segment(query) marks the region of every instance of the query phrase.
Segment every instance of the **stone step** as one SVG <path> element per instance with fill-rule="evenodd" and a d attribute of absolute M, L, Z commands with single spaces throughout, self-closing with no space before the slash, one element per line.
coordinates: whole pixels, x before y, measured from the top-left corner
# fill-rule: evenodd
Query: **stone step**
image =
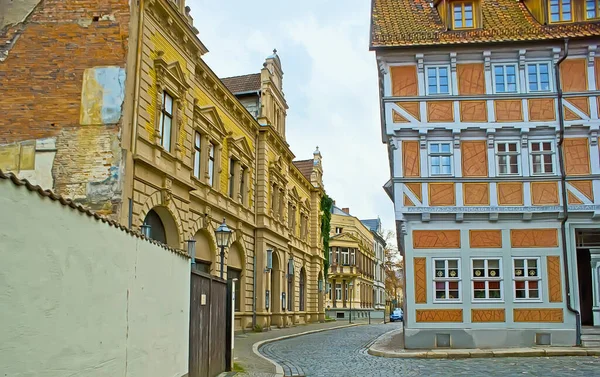
<path fill-rule="evenodd" d="M 586 327 L 582 327 L 581 331 L 582 335 L 600 335 L 600 327 L 592 327 L 584 326 Z"/>
<path fill-rule="evenodd" d="M 600 348 L 600 340 L 583 340 L 582 342 L 582 346 L 585 348 Z"/>
<path fill-rule="evenodd" d="M 582 334 L 581 339 L 584 340 L 596 340 L 600 341 L 600 334 Z"/>

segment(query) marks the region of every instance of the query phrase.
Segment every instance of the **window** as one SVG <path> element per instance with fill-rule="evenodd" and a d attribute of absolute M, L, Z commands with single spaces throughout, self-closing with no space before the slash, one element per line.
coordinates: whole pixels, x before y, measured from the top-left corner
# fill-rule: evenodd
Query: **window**
<path fill-rule="evenodd" d="M 449 94 L 449 66 L 434 66 L 432 67 L 427 67 L 427 95 L 442 94 Z"/>
<path fill-rule="evenodd" d="M 167 92 L 163 92 L 163 97 L 161 113 L 160 120 L 160 130 L 162 138 L 161 141 L 161 145 L 165 150 L 170 151 L 171 149 L 171 139 L 173 116 L 173 99 Z"/>
<path fill-rule="evenodd" d="M 244 204 L 246 200 L 247 189 L 246 188 L 246 181 L 245 177 L 247 170 L 248 169 L 244 166 L 241 167 L 240 178 L 240 203 Z"/>
<path fill-rule="evenodd" d="M 287 303 L 287 307 L 288 311 L 292 311 L 294 310 L 293 305 L 294 300 L 293 296 L 294 280 L 294 275 L 292 275 L 293 271 L 293 267 L 291 267 L 288 263 L 288 277 L 287 298 L 288 302 Z"/>
<path fill-rule="evenodd" d="M 209 155 L 208 166 L 209 184 L 211 187 L 214 186 L 214 177 L 215 157 L 215 146 L 212 142 L 210 143 L 209 144 Z"/>
<path fill-rule="evenodd" d="M 549 3 L 550 21 L 551 23 L 572 21 L 572 9 L 571 0 L 550 0 Z"/>
<path fill-rule="evenodd" d="M 447 143 L 430 143 L 429 147 L 430 165 L 430 175 L 450 175 L 452 172 L 452 155 L 451 144 L 446 142 Z"/>
<path fill-rule="evenodd" d="M 336 283 L 335 288 L 335 296 L 336 300 L 341 300 L 342 294 L 342 290 L 341 285 L 340 283 Z"/>
<path fill-rule="evenodd" d="M 539 258 L 513 258 L 513 275 L 515 300 L 541 300 L 540 288 L 541 288 L 540 280 L 541 280 L 539 272 Z"/>
<path fill-rule="evenodd" d="M 466 29 L 474 27 L 474 21 L 473 2 L 467 2 L 461 1 L 459 2 L 454 2 L 452 6 L 452 11 L 453 29 Z"/>
<path fill-rule="evenodd" d="M 500 142 L 496 144 L 497 163 L 498 175 L 518 175 L 520 172 L 520 150 L 518 142 Z"/>
<path fill-rule="evenodd" d="M 335 234 L 341 234 L 343 230 L 341 227 L 336 227 L 335 230 Z"/>
<path fill-rule="evenodd" d="M 329 263 L 330 265 L 334 264 L 333 258 L 333 254 L 331 246 L 329 249 Z"/>
<path fill-rule="evenodd" d="M 233 198 L 234 196 L 235 182 L 235 174 L 236 160 L 232 158 L 230 158 L 229 173 L 229 197 Z"/>
<path fill-rule="evenodd" d="M 475 300 L 502 300 L 502 289 L 501 284 L 502 280 L 501 265 L 501 259 L 472 259 L 472 276 L 473 298 Z"/>
<path fill-rule="evenodd" d="M 235 282 L 235 299 L 234 308 L 235 312 L 240 312 L 241 310 L 242 293 L 241 290 L 241 271 L 227 266 L 227 280 L 237 279 Z"/>
<path fill-rule="evenodd" d="M 355 266 L 356 264 L 355 251 L 354 247 L 350 252 L 350 265 Z"/>
<path fill-rule="evenodd" d="M 300 273 L 299 282 L 299 311 L 304 311 L 305 309 L 305 271 L 303 268 Z"/>
<path fill-rule="evenodd" d="M 507 64 L 505 65 L 494 65 L 494 87 L 495 93 L 517 93 L 517 69 L 516 65 L 512 64 Z"/>
<path fill-rule="evenodd" d="M 536 175 L 547 174 L 554 174 L 554 146 L 553 142 L 547 141 L 543 141 L 539 142 L 530 142 L 530 154 L 531 158 L 532 174 Z"/>
<path fill-rule="evenodd" d="M 327 293 L 330 301 L 332 298 L 332 293 L 331 284 L 329 283 L 327 283 Z"/>
<path fill-rule="evenodd" d="M 349 263 L 349 249 L 347 248 L 342 248 L 342 264 L 344 265 L 348 265 Z"/>
<path fill-rule="evenodd" d="M 600 17 L 600 0 L 586 0 L 586 18 L 589 19 L 595 19 Z"/>
<path fill-rule="evenodd" d="M 344 301 L 350 301 L 349 292 L 349 288 L 348 283 L 345 283 L 344 286 L 345 287 L 344 290 L 345 292 Z"/>
<path fill-rule="evenodd" d="M 196 178 L 200 178 L 200 174 L 201 156 L 201 134 L 198 132 L 195 133 L 194 150 L 194 166 L 193 164 L 194 171 L 194 175 Z"/>
<path fill-rule="evenodd" d="M 290 232 L 294 235 L 296 235 L 296 208 L 292 203 L 288 203 L 288 226 L 290 230 Z"/>
<path fill-rule="evenodd" d="M 461 282 L 460 279 L 459 259 L 433 259 L 434 267 L 434 290 L 435 294 L 434 298 L 434 302 L 445 301 L 460 301 Z"/>
<path fill-rule="evenodd" d="M 546 91 L 550 91 L 550 67 L 549 63 L 531 63 L 527 65 L 527 71 L 528 85 L 529 91 L 533 92 Z"/>

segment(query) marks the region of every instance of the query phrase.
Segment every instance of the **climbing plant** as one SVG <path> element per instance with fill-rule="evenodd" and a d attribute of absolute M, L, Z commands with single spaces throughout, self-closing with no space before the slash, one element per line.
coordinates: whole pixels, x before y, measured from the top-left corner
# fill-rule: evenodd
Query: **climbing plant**
<path fill-rule="evenodd" d="M 331 212 L 333 200 L 325 193 L 321 200 L 320 206 L 321 212 L 321 234 L 323 242 L 323 250 L 325 262 L 324 265 L 324 277 L 326 278 L 328 274 L 328 269 L 330 265 L 329 256 L 329 243 Z"/>

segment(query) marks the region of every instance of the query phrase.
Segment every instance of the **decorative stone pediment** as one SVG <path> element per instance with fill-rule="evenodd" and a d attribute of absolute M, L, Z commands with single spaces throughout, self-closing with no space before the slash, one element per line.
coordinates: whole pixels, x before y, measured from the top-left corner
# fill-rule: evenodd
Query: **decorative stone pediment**
<path fill-rule="evenodd" d="M 329 241 L 339 241 L 354 242 L 360 244 L 360 239 L 357 237 L 351 234 L 347 233 L 343 233 L 332 236 Z"/>
<path fill-rule="evenodd" d="M 219 138 L 224 138 L 227 133 L 223 122 L 214 106 L 201 106 L 195 105 L 194 110 L 194 117 L 209 127 L 211 128 L 205 131 L 213 132 L 212 131 L 217 133 L 221 137 Z"/>
<path fill-rule="evenodd" d="M 230 147 L 232 147 L 234 151 L 238 153 L 239 157 L 245 159 L 249 162 L 253 160 L 253 152 L 248 142 L 244 136 L 240 136 L 236 137 L 230 136 L 228 140 Z"/>
<path fill-rule="evenodd" d="M 157 51 L 158 57 L 154 61 L 154 67 L 156 72 L 157 84 L 162 87 L 166 86 L 178 94 L 185 91 L 190 87 L 187 81 L 185 73 L 181 67 L 180 63 L 176 61 L 169 64 L 163 58 L 164 53 L 161 51 Z"/>
<path fill-rule="evenodd" d="M 290 197 L 297 202 L 299 202 L 300 198 L 297 190 L 296 187 L 292 187 L 292 189 L 290 191 Z"/>

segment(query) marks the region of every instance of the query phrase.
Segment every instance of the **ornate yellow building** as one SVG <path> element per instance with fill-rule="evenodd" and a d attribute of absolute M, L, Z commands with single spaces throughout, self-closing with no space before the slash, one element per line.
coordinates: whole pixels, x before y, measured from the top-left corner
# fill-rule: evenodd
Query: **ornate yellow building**
<path fill-rule="evenodd" d="M 328 316 L 336 318 L 346 318 L 350 310 L 353 312 L 352 316 L 361 316 L 372 310 L 377 299 L 374 289 L 374 277 L 376 262 L 373 233 L 357 218 L 351 215 L 348 208 L 341 209 L 333 205 L 330 224 L 331 228 L 329 244 L 329 257 L 330 265 L 328 273 L 327 304 L 326 302 Z"/>
<path fill-rule="evenodd" d="M 55 47 L 53 54 L 70 77 L 31 76 L 36 85 L 55 85 L 54 97 L 41 97 L 49 110 L 67 101 L 66 109 L 79 108 L 67 121 L 56 120 L 46 129 L 30 123 L 31 117 L 55 118 L 39 109 L 25 115 L 14 106 L 3 109 L 10 123 L 1 122 L 0 168 L 20 175 L 116 219 L 134 229 L 144 226 L 151 237 L 176 248 L 186 249 L 188 240 L 196 240 L 196 269 L 218 275 L 222 267 L 213 232 L 224 219 L 234 232 L 224 259 L 224 278 L 236 280 L 235 327 L 280 326 L 323 320 L 323 257 L 320 230 L 320 201 L 323 194 L 321 155 L 317 148 L 311 159 L 296 162 L 285 138 L 286 101 L 282 89 L 283 72 L 278 54 L 268 57 L 260 73 L 253 76 L 254 93 L 235 93 L 235 78 L 221 81 L 202 59 L 207 50 L 200 40 L 184 1 L 143 0 L 135 5 L 116 0 L 107 5 L 91 2 L 84 7 L 91 24 L 82 26 L 80 17 L 63 21 L 77 31 Z M 21 39 L 15 41 L 0 67 L 15 77 L 23 75 L 13 57 L 34 54 L 23 41 L 28 37 L 28 30 L 44 23 L 43 16 L 65 17 L 57 1 L 49 1 L 34 9 L 22 22 Z M 104 60 L 81 56 L 76 66 L 69 66 L 72 46 L 84 48 L 99 30 L 112 30 L 123 50 L 110 49 L 117 58 Z M 7 81 L 4 74 L 0 87 L 9 91 L 16 81 Z M 53 62 L 40 61 L 40 71 L 49 70 Z M 101 49 L 107 36 L 93 41 Z M 256 100 L 254 109 L 247 101 Z M 29 98 L 22 97 L 23 107 Z"/>

